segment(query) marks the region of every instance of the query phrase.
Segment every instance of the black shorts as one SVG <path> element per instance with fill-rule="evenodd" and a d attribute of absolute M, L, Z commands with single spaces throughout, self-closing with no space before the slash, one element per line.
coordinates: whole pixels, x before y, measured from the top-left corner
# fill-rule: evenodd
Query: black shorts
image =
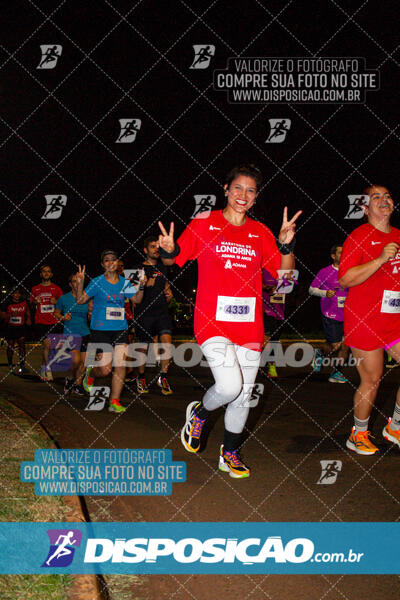
<path fill-rule="evenodd" d="M 115 348 L 115 346 L 122 344 L 129 344 L 128 331 L 127 329 L 123 330 L 92 330 L 87 343 L 94 344 L 108 344 Z M 99 346 L 98 352 L 102 352 L 104 350 Z"/>
<path fill-rule="evenodd" d="M 168 334 L 172 335 L 172 324 L 170 316 L 168 312 L 154 313 L 152 314 L 147 312 L 142 316 L 135 317 L 136 329 L 136 334 L 139 342 L 148 343 L 153 342 L 153 337 L 157 335 Z"/>
<path fill-rule="evenodd" d="M 5 339 L 8 340 L 15 340 L 26 337 L 26 329 L 25 325 L 8 325 L 5 330 L 4 335 Z"/>
<path fill-rule="evenodd" d="M 81 342 L 80 352 L 85 353 L 87 349 L 87 346 L 90 341 L 90 339 L 91 337 L 89 333 L 88 335 L 82 337 Z"/>
<path fill-rule="evenodd" d="M 282 327 L 283 321 L 279 320 L 272 316 L 265 313 L 263 313 L 264 330 L 265 334 L 270 338 L 270 341 L 279 341 L 282 331 Z"/>
<path fill-rule="evenodd" d="M 334 319 L 329 318 L 323 315 L 322 316 L 322 320 L 325 337 L 327 342 L 332 344 L 337 343 L 342 341 L 344 337 L 344 326 L 343 321 L 338 321 Z"/>
<path fill-rule="evenodd" d="M 36 339 L 40 342 L 44 341 L 49 335 L 62 333 L 62 327 L 60 323 L 50 325 L 37 323 L 35 325 L 35 333 Z"/>

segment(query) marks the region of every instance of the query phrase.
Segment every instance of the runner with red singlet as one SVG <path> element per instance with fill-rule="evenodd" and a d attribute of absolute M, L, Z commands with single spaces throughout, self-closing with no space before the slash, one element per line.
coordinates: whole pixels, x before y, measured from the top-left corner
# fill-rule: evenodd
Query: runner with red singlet
<path fill-rule="evenodd" d="M 41 283 L 33 287 L 31 291 L 30 301 L 35 307 L 35 331 L 37 339 L 42 343 L 42 363 L 40 371 L 40 376 L 42 381 L 52 381 L 53 377 L 50 367 L 48 366 L 50 350 L 50 341 L 47 336 L 51 333 L 55 334 L 60 332 L 60 327 L 59 322 L 55 315 L 55 306 L 58 299 L 63 293 L 59 287 L 51 281 L 53 274 L 50 265 L 43 265 L 40 271 Z"/>
<path fill-rule="evenodd" d="M 247 420 L 251 392 L 258 370 L 264 336 L 263 319 L 261 268 L 265 268 L 277 278 L 277 269 L 290 269 L 294 268 L 293 241 L 295 230 L 295 222 L 301 210 L 288 222 L 286 206 L 278 241 L 267 227 L 246 216 L 246 212 L 254 205 L 261 185 L 262 177 L 260 171 L 251 164 L 233 168 L 226 178 L 225 192 L 227 204 L 224 210 L 212 211 L 208 219 L 193 219 L 174 245 L 172 223 L 168 234 L 161 221 L 159 243 L 161 256 L 182 267 L 186 261 L 198 259 L 198 282 L 194 324 L 195 336 L 209 364 L 216 382 L 206 393 L 201 402 L 194 401 L 188 405 L 186 413 L 187 421 L 181 432 L 182 443 L 188 452 L 197 452 L 200 447 L 200 435 L 209 413 L 219 407 L 226 405 L 224 439 L 220 451 L 219 468 L 236 478 L 249 477 L 250 471 L 241 460 L 238 452 L 241 436 Z"/>
<path fill-rule="evenodd" d="M 13 371 L 13 360 L 14 350 L 18 345 L 19 357 L 19 363 L 18 374 L 23 375 L 27 373 L 25 366 L 25 359 L 26 353 L 25 346 L 26 326 L 31 326 L 31 316 L 27 302 L 22 298 L 21 288 L 17 287 L 11 292 L 11 299 L 3 304 L 0 308 L 0 317 L 4 319 L 6 323 L 6 329 L 5 336 L 7 347 L 7 360 L 10 373 Z"/>
<path fill-rule="evenodd" d="M 345 445 L 350 449 L 365 455 L 373 454 L 379 449 L 369 440 L 368 422 L 377 394 L 383 371 L 385 348 L 395 360 L 400 361 L 400 231 L 390 225 L 390 218 L 395 206 L 387 188 L 377 185 L 371 185 L 365 192 L 369 197 L 369 206 L 363 207 L 369 223 L 361 225 L 349 235 L 344 244 L 339 270 L 339 284 L 350 288 L 344 310 L 345 343 L 352 348 L 361 382 L 354 396 L 354 428 Z M 383 430 L 383 436 L 400 447 L 400 391 L 399 389 L 393 415 Z"/>

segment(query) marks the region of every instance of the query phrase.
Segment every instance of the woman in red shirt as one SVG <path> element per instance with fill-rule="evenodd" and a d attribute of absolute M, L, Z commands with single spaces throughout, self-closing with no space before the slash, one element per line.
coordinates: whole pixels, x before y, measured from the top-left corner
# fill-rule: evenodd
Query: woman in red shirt
<path fill-rule="evenodd" d="M 369 205 L 363 208 L 369 221 L 353 231 L 344 243 L 339 270 L 339 282 L 341 286 L 350 288 L 344 309 L 345 343 L 352 348 L 361 380 L 354 397 L 354 426 L 345 446 L 359 454 L 368 455 L 374 454 L 378 449 L 369 438 L 368 422 L 377 394 L 383 371 L 384 359 L 384 350 L 388 351 L 395 360 L 400 361 L 400 231 L 389 224 L 395 205 L 387 188 L 379 185 L 371 185 L 365 192 L 369 197 Z M 393 415 L 383 430 L 383 436 L 388 440 L 400 446 L 400 394 L 399 391 Z"/>
<path fill-rule="evenodd" d="M 220 451 L 219 469 L 237 478 L 249 477 L 250 472 L 239 456 L 240 439 L 248 416 L 252 390 L 258 370 L 264 336 L 262 293 L 262 268 L 266 268 L 273 276 L 277 277 L 277 269 L 294 269 L 294 256 L 292 251 L 294 244 L 295 222 L 301 212 L 300 210 L 289 222 L 285 206 L 282 226 L 277 240 L 266 226 L 245 215 L 253 206 L 259 193 L 262 179 L 260 171 L 252 165 L 242 165 L 231 170 L 227 177 L 224 189 L 227 203 L 223 210 L 212 211 L 208 218 L 194 218 L 174 245 L 172 223 L 169 232 L 159 223 L 162 234 L 159 238 L 160 254 L 163 258 L 182 266 L 189 260 L 198 260 L 198 281 L 194 323 L 195 335 L 213 373 L 215 383 L 205 394 L 201 402 L 195 401 L 187 405 L 186 422 L 181 433 L 181 441 L 188 452 L 197 452 L 200 447 L 200 436 L 205 422 L 210 412 L 222 406 L 226 406 L 224 439 Z"/>

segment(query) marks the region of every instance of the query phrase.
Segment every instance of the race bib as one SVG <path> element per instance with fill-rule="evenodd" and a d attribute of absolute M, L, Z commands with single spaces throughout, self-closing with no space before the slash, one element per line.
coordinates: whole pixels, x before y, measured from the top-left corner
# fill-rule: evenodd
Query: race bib
<path fill-rule="evenodd" d="M 43 313 L 53 313 L 54 311 L 54 305 L 52 304 L 41 304 L 40 307 L 40 312 Z"/>
<path fill-rule="evenodd" d="M 275 294 L 270 297 L 270 302 L 273 303 L 280 304 L 284 304 L 285 302 L 285 294 L 283 294 L 277 293 L 279 294 Z"/>
<path fill-rule="evenodd" d="M 346 297 L 339 297 L 338 295 L 337 300 L 337 304 L 338 308 L 343 308 L 345 303 Z"/>
<path fill-rule="evenodd" d="M 400 313 L 400 291 L 384 290 L 381 307 L 381 312 L 386 313 Z"/>
<path fill-rule="evenodd" d="M 11 316 L 9 320 L 10 325 L 11 324 L 18 325 L 22 324 L 22 317 L 20 316 Z"/>
<path fill-rule="evenodd" d="M 216 317 L 216 321 L 245 322 L 254 322 L 255 318 L 255 308 L 256 298 L 254 297 L 243 298 L 223 296 L 218 296 L 217 304 Z"/>
<path fill-rule="evenodd" d="M 125 316 L 125 310 L 124 308 L 116 307 L 106 307 L 106 319 L 109 320 L 124 320 Z"/>

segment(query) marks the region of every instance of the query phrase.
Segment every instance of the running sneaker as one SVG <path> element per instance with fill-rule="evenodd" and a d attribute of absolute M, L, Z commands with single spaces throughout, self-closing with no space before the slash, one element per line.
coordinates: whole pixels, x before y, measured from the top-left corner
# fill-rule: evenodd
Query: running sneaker
<path fill-rule="evenodd" d="M 47 381 L 47 373 L 46 368 L 43 364 L 40 369 L 40 380 L 43 381 Z"/>
<path fill-rule="evenodd" d="M 145 377 L 138 377 L 136 378 L 136 382 L 137 392 L 140 393 L 149 393 L 149 390 L 146 381 Z"/>
<path fill-rule="evenodd" d="M 346 447 L 354 451 L 359 454 L 364 455 L 371 455 L 375 453 L 380 450 L 370 441 L 369 436 L 373 437 L 369 431 L 355 433 L 355 427 L 353 426 L 352 432 L 346 442 Z"/>
<path fill-rule="evenodd" d="M 113 399 L 110 403 L 108 409 L 109 412 L 122 413 L 126 411 L 126 408 L 121 405 L 118 399 Z"/>
<path fill-rule="evenodd" d="M 389 418 L 387 425 L 383 428 L 382 434 L 385 439 L 396 444 L 400 447 L 400 430 L 394 430 L 390 428 L 390 424 L 393 418 Z"/>
<path fill-rule="evenodd" d="M 313 359 L 311 365 L 314 371 L 314 372 L 318 373 L 321 371 L 323 358 L 323 354 L 319 348 L 316 348 L 315 350 Z"/>
<path fill-rule="evenodd" d="M 64 386 L 64 393 L 65 395 L 69 395 L 72 392 L 74 384 L 74 380 L 71 378 L 66 377 L 65 379 Z"/>
<path fill-rule="evenodd" d="M 238 450 L 232 452 L 224 451 L 224 447 L 222 444 L 220 448 L 219 466 L 219 470 L 230 473 L 230 477 L 237 478 L 246 478 L 250 476 L 250 470 L 243 462 L 240 457 Z"/>
<path fill-rule="evenodd" d="M 166 374 L 160 374 L 160 375 L 157 380 L 157 385 L 161 388 L 162 394 L 167 395 L 173 394 L 173 392 L 169 384 L 168 379 Z"/>
<path fill-rule="evenodd" d="M 91 376 L 92 368 L 93 367 L 87 367 L 86 372 L 82 382 L 83 387 L 86 392 L 90 394 L 90 392 L 93 386 L 95 381 L 93 377 Z"/>
<path fill-rule="evenodd" d="M 275 363 L 269 363 L 267 373 L 268 377 L 273 378 L 277 378 L 278 376 L 278 374 L 276 368 Z"/>
<path fill-rule="evenodd" d="M 81 383 L 80 385 L 75 383 L 74 383 L 72 387 L 72 393 L 75 395 L 79 396 L 83 396 L 85 395 L 85 391 Z"/>
<path fill-rule="evenodd" d="M 181 440 L 183 445 L 188 452 L 195 453 L 199 451 L 200 447 L 200 438 L 203 427 L 207 419 L 200 419 L 196 414 L 195 409 L 200 407 L 201 403 L 197 401 L 193 401 L 187 406 L 186 415 L 186 422 L 181 431 Z"/>
<path fill-rule="evenodd" d="M 50 368 L 51 367 L 45 366 L 46 376 L 46 380 L 49 381 L 53 381 L 53 377 L 52 372 Z"/>
<path fill-rule="evenodd" d="M 328 380 L 329 382 L 334 383 L 348 383 L 348 381 L 340 371 L 335 371 L 335 372 L 331 374 Z"/>
<path fill-rule="evenodd" d="M 26 366 L 20 366 L 17 371 L 18 375 L 23 376 L 27 374 L 28 374 L 28 370 L 24 367 Z"/>

